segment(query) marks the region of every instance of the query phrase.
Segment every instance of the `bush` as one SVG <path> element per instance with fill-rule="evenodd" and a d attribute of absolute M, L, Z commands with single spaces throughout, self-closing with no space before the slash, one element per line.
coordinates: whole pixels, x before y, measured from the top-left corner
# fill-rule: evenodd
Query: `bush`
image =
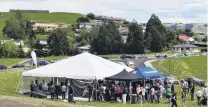
<path fill-rule="evenodd" d="M 17 55 L 18 47 L 14 42 L 10 41 L 3 43 L 0 48 L 1 51 L 0 52 L 2 56 L 7 58 L 12 57 L 16 57 Z"/>

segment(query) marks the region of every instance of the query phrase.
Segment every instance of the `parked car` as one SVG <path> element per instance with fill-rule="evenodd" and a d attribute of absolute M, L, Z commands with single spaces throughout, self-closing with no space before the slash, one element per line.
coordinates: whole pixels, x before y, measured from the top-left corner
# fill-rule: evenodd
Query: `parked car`
<path fill-rule="evenodd" d="M 166 58 L 168 56 L 166 54 L 156 53 L 155 56 L 157 58 Z"/>
<path fill-rule="evenodd" d="M 51 63 L 54 63 L 60 61 L 60 59 L 55 59 L 51 60 Z"/>
<path fill-rule="evenodd" d="M 43 61 L 38 61 L 37 65 L 46 65 L 50 63 L 47 61 L 41 60 Z"/>
<path fill-rule="evenodd" d="M 122 59 L 126 58 L 135 59 L 135 56 L 132 55 L 131 57 L 131 55 L 123 54 L 119 57 Z"/>
<path fill-rule="evenodd" d="M 184 80 L 188 82 L 189 81 L 194 81 L 196 85 L 201 86 L 205 86 L 205 81 L 202 80 L 198 78 L 193 77 L 187 78 Z"/>
<path fill-rule="evenodd" d="M 184 57 L 186 55 L 182 54 L 179 54 L 177 53 L 172 56 L 174 57 Z"/>
<path fill-rule="evenodd" d="M 128 63 L 128 67 L 133 68 L 134 70 L 135 66 L 135 65 L 133 61 L 129 61 Z"/>
<path fill-rule="evenodd" d="M 138 55 L 139 60 L 141 58 L 148 58 L 145 54 L 142 54 Z"/>
<path fill-rule="evenodd" d="M 165 77 L 168 79 L 169 84 L 180 84 L 180 81 L 173 77 L 167 76 L 169 77 Z"/>
<path fill-rule="evenodd" d="M 7 68 L 7 66 L 5 65 L 0 65 L 0 70 L 8 69 Z"/>
<path fill-rule="evenodd" d="M 26 65 L 21 64 L 17 64 L 11 67 L 14 68 L 24 67 Z"/>

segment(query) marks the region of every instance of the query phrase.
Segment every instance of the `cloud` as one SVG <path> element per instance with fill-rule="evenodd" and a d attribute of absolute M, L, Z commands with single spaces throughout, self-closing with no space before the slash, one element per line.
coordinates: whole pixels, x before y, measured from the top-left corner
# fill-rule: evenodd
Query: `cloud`
<path fill-rule="evenodd" d="M 130 21 L 134 19 L 138 21 L 139 22 L 147 22 L 149 19 L 152 13 L 154 13 L 159 16 L 162 22 L 180 22 L 184 23 L 191 22 L 206 22 L 206 20 L 204 16 L 207 14 L 207 4 L 206 0 L 167 0 L 139 0 L 141 1 L 135 0 L 4 0 L 0 0 L 0 8 L 4 11 L 10 11 L 8 10 L 12 8 L 15 9 L 46 9 L 51 11 L 52 12 L 70 12 L 86 14 L 90 12 L 92 12 L 96 14 L 97 15 L 104 15 L 118 17 L 122 17 Z"/>

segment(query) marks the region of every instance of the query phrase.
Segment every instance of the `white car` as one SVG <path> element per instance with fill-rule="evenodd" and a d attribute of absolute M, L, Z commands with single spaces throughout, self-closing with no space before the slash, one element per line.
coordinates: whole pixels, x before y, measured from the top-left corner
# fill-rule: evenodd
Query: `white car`
<path fill-rule="evenodd" d="M 173 77 L 167 77 L 169 83 L 172 84 L 180 84 L 180 81 L 176 79 Z"/>

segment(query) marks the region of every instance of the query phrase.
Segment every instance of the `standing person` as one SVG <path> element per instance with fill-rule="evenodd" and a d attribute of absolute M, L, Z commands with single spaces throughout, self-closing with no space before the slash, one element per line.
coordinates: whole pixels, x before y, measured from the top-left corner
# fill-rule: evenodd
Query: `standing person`
<path fill-rule="evenodd" d="M 185 89 L 182 89 L 182 99 L 183 107 L 186 107 L 186 94 Z"/>
<path fill-rule="evenodd" d="M 163 95 L 163 87 L 161 83 L 160 85 L 160 89 L 159 87 L 160 91 L 160 99 L 162 99 Z"/>
<path fill-rule="evenodd" d="M 39 85 L 38 80 L 35 80 L 35 84 L 37 85 L 37 89 L 39 89 Z"/>
<path fill-rule="evenodd" d="M 112 84 L 111 91 L 111 101 L 114 102 L 115 100 L 115 86 L 116 85 Z"/>
<path fill-rule="evenodd" d="M 103 101 L 104 97 L 103 94 L 104 96 L 104 89 L 102 83 L 98 89 L 100 94 L 99 93 L 99 97 L 100 101 Z"/>
<path fill-rule="evenodd" d="M 194 101 L 194 91 L 195 87 L 193 86 L 192 86 L 190 91 L 191 97 L 191 101 Z"/>
<path fill-rule="evenodd" d="M 70 84 L 69 82 L 68 84 L 68 101 L 69 103 L 74 102 L 75 103 L 73 100 L 73 89 L 71 85 Z"/>
<path fill-rule="evenodd" d="M 155 90 L 153 86 L 152 85 L 151 92 L 151 103 L 153 103 L 154 102 Z"/>
<path fill-rule="evenodd" d="M 207 106 L 208 104 L 208 86 L 206 85 L 204 89 L 205 96 L 207 100 Z"/>
<path fill-rule="evenodd" d="M 33 83 L 32 88 L 33 92 L 32 90 L 32 97 L 36 97 L 36 92 L 38 91 L 38 87 L 36 83 Z"/>
<path fill-rule="evenodd" d="M 48 87 L 46 83 L 45 82 L 42 86 L 43 91 L 46 93 L 48 91 Z"/>
<path fill-rule="evenodd" d="M 67 89 L 65 84 L 63 84 L 61 88 L 62 92 L 62 99 L 65 99 L 65 97 Z"/>
<path fill-rule="evenodd" d="M 147 83 L 145 89 L 146 87 L 147 92 L 146 90 L 147 96 L 147 101 L 150 102 L 150 96 L 151 92 L 150 85 L 151 84 Z"/>
<path fill-rule="evenodd" d="M 171 93 L 173 94 L 175 91 L 174 84 L 172 82 L 171 87 Z"/>
<path fill-rule="evenodd" d="M 200 104 L 200 100 L 203 94 L 203 93 L 199 88 L 198 91 L 196 93 L 198 104 L 199 106 Z"/>
<path fill-rule="evenodd" d="M 50 87 L 51 88 L 49 88 L 51 96 L 51 100 L 54 100 L 55 92 L 55 87 L 52 83 Z"/>
<path fill-rule="evenodd" d="M 177 107 L 176 94 L 177 93 L 173 93 L 171 101 L 172 102 L 172 106 L 171 107 L 175 106 L 176 107 Z"/>
<path fill-rule="evenodd" d="M 30 96 L 33 97 L 33 86 L 34 82 L 32 81 L 31 80 L 30 89 L 30 93 L 31 91 Z"/>
<path fill-rule="evenodd" d="M 137 95 L 137 102 L 141 101 L 141 94 L 140 96 L 141 88 L 139 84 L 136 89 Z"/>
<path fill-rule="evenodd" d="M 117 101 L 117 98 L 120 98 L 121 94 L 121 89 L 119 85 L 117 83 L 116 85 L 116 96 L 115 100 Z"/>
<path fill-rule="evenodd" d="M 142 93 L 142 103 L 144 103 L 145 99 L 145 94 L 146 90 L 145 92 L 145 87 L 141 87 Z"/>
<path fill-rule="evenodd" d="M 109 102 L 110 100 L 110 93 L 109 86 L 107 86 L 105 91 L 106 95 L 106 101 Z"/>
<path fill-rule="evenodd" d="M 88 101 L 89 103 L 92 96 L 92 92 L 93 90 L 91 85 L 89 83 L 88 88 Z"/>
<path fill-rule="evenodd" d="M 123 104 L 126 104 L 126 101 L 127 97 L 126 99 L 127 95 L 127 90 L 128 90 L 126 86 L 124 84 L 122 92 L 122 98 Z"/>
<path fill-rule="evenodd" d="M 169 87 L 167 87 L 166 95 L 167 101 L 167 103 L 170 103 L 171 91 Z"/>

